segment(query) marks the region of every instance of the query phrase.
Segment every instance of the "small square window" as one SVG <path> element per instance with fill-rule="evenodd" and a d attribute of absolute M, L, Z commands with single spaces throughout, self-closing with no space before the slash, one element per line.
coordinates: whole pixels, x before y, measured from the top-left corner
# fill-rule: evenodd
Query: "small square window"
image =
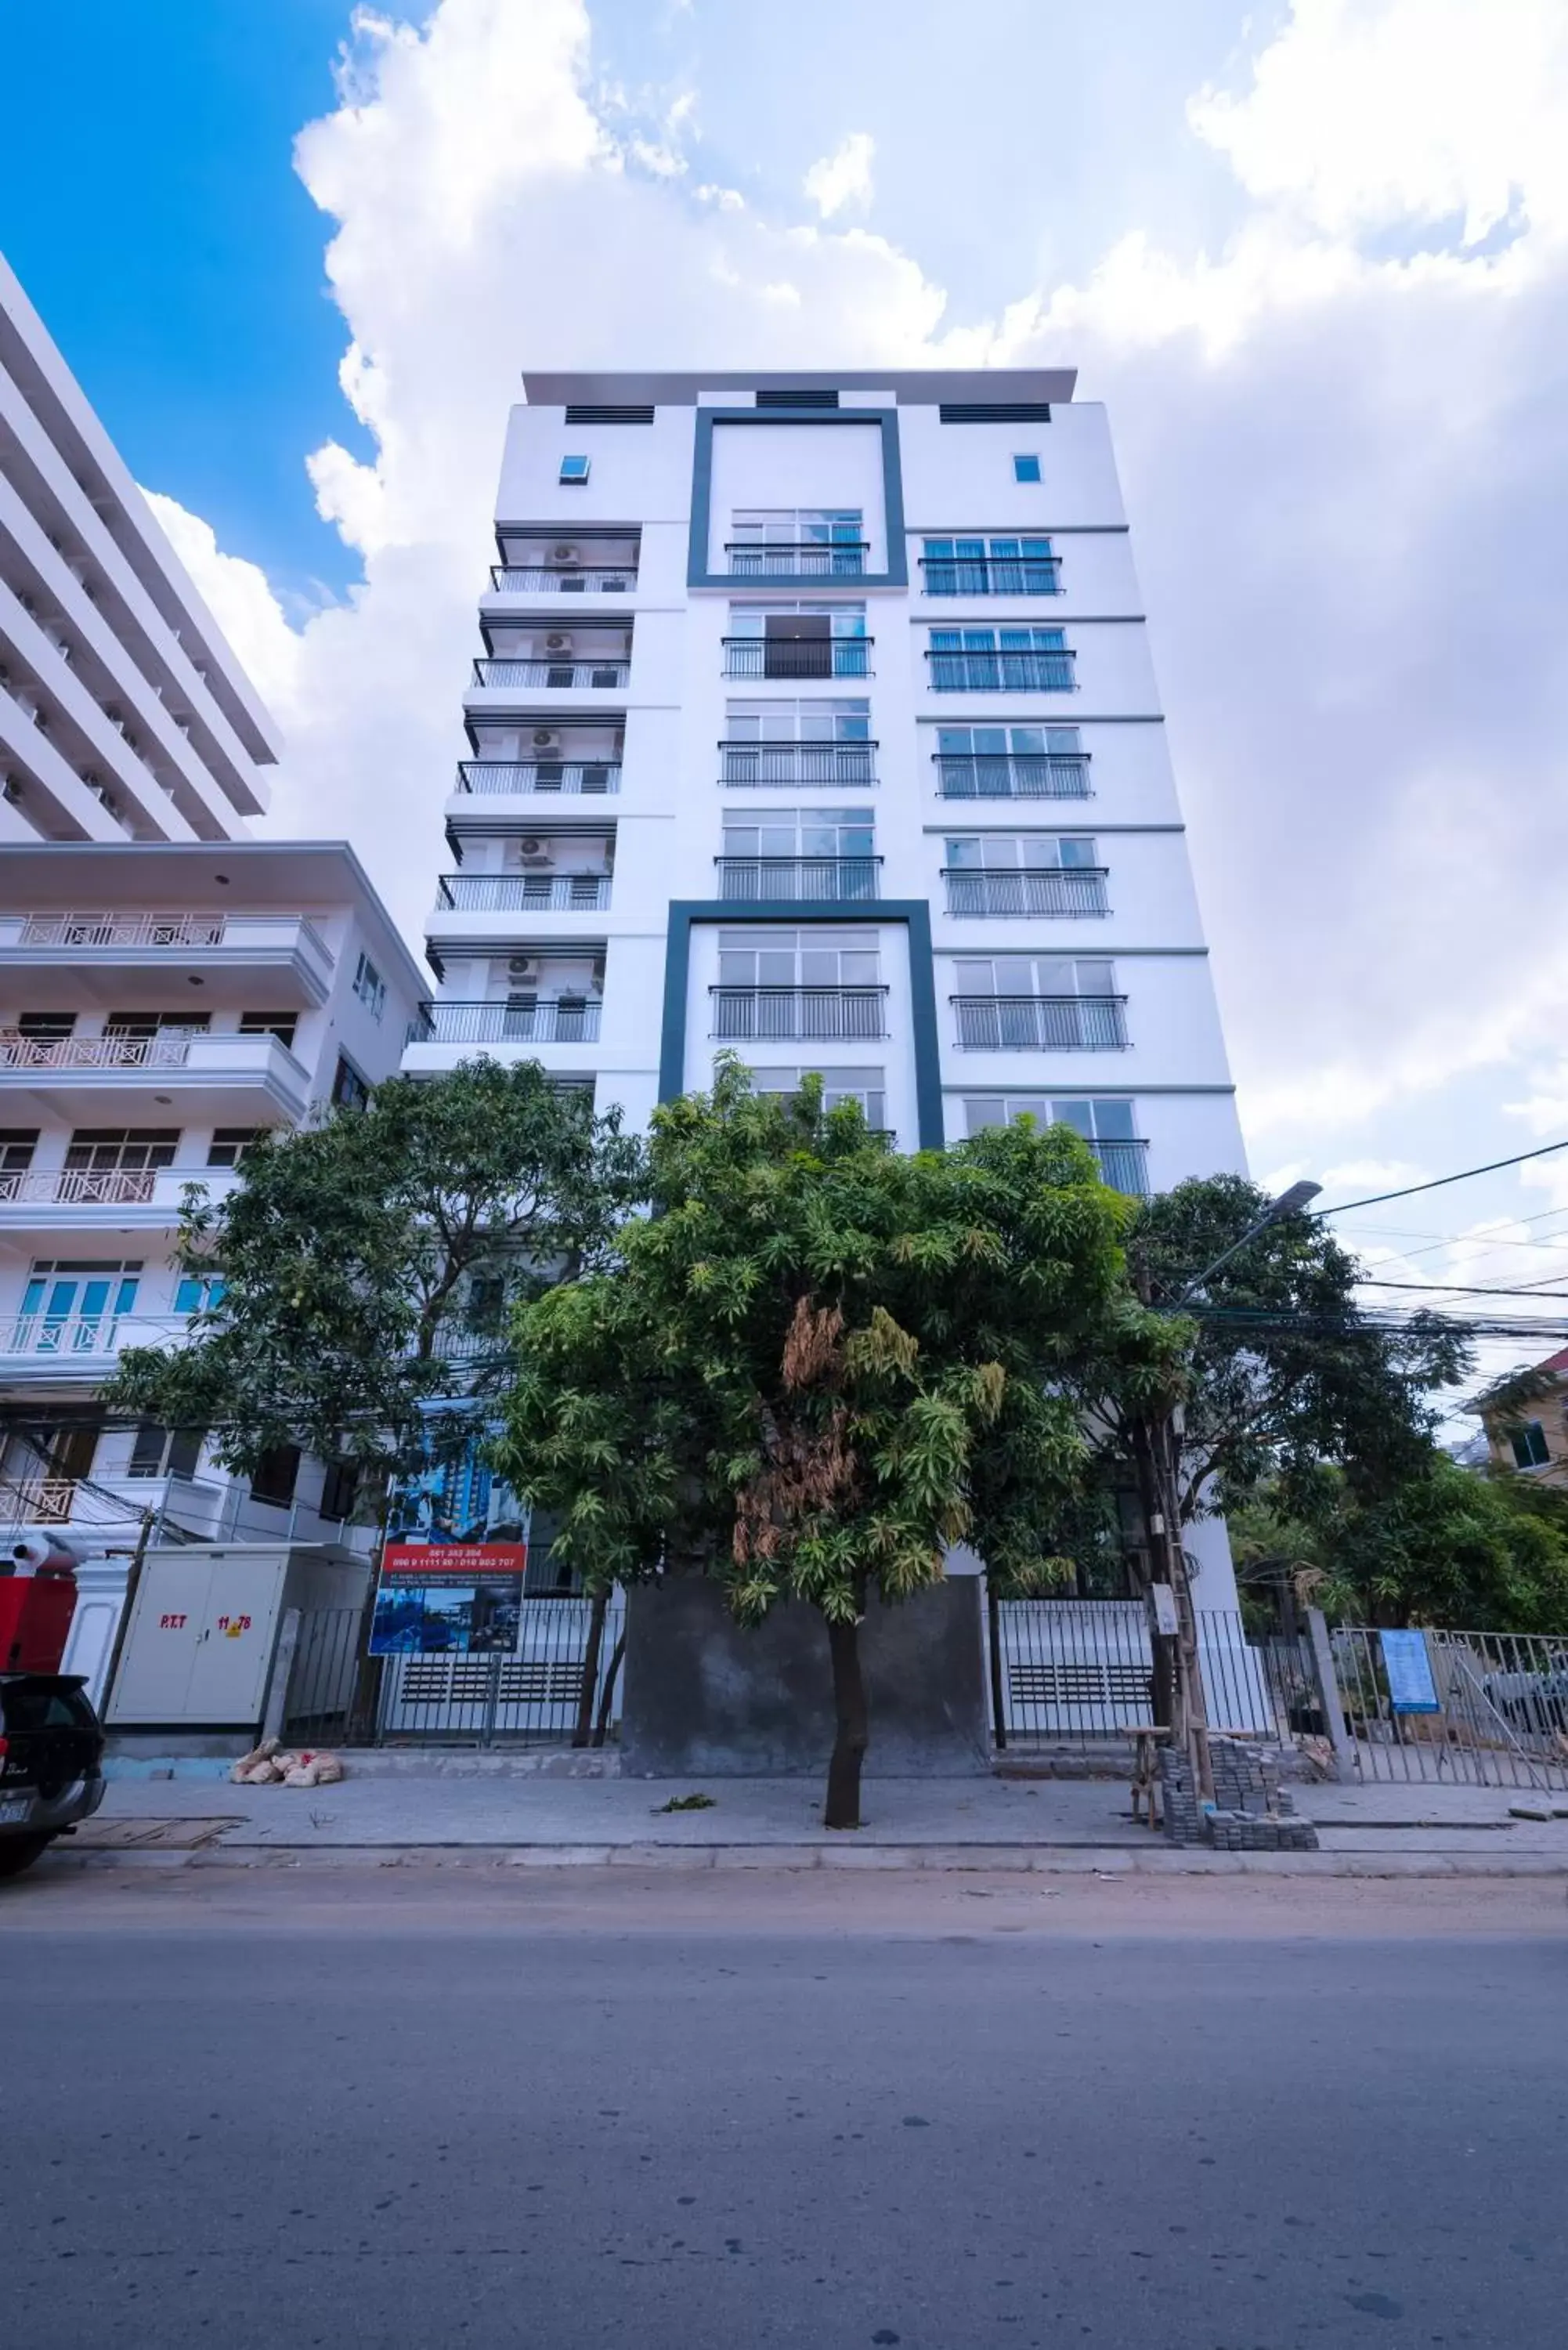
<path fill-rule="evenodd" d="M 1022 484 L 1039 484 L 1042 480 L 1041 460 L 1038 453 L 1014 453 L 1012 461 L 1015 481 Z"/>
<path fill-rule="evenodd" d="M 558 480 L 564 484 L 585 484 L 589 478 L 590 462 L 588 456 L 582 454 L 570 454 L 562 456 Z"/>

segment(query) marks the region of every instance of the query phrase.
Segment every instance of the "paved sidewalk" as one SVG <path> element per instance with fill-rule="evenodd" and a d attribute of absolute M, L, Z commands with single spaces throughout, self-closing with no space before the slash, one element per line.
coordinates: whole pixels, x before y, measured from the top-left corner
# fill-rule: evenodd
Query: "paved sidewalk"
<path fill-rule="evenodd" d="M 639 1861 L 661 1866 L 867 1866 L 1145 1869 L 1220 1868 L 1256 1863 L 1308 1873 L 1568 1874 L 1568 1816 L 1538 1822 L 1511 1818 L 1511 1804 L 1568 1810 L 1568 1799 L 1505 1790 L 1405 1786 L 1296 1788 L 1297 1808 L 1317 1823 L 1324 1850 L 1314 1856 L 1244 1856 L 1177 1852 L 1130 1817 L 1127 1783 L 1106 1780 L 867 1779 L 861 1831 L 834 1835 L 820 1827 L 821 1787 L 810 1779 L 734 1779 L 681 1782 L 409 1769 L 356 1774 L 352 1756 L 343 1783 L 317 1790 L 237 1787 L 216 1776 L 113 1780 L 101 1813 L 57 1854 L 99 1861 L 381 1861 L 424 1856 L 556 1865 Z M 711 1799 L 697 1810 L 665 1808 L 689 1794 Z"/>

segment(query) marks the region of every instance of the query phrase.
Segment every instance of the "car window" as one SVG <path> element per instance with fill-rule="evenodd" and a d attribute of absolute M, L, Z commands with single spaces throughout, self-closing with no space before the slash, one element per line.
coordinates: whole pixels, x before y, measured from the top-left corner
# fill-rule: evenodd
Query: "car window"
<path fill-rule="evenodd" d="M 6 1731 L 13 1735 L 55 1729 L 96 1729 L 98 1721 L 82 1690 L 26 1682 L 14 1682 L 0 1688 L 0 1701 Z"/>

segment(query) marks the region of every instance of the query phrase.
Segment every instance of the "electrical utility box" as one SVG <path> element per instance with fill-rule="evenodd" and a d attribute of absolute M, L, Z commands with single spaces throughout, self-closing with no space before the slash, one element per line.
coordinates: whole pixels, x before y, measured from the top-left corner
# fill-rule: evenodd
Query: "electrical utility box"
<path fill-rule="evenodd" d="M 225 1730 L 253 1729 L 260 1724 L 284 1617 L 287 1610 L 363 1609 L 369 1590 L 369 1562 L 338 1546 L 250 1544 L 202 1544 L 150 1547 L 145 1555 L 105 1719 L 112 1726 Z"/>

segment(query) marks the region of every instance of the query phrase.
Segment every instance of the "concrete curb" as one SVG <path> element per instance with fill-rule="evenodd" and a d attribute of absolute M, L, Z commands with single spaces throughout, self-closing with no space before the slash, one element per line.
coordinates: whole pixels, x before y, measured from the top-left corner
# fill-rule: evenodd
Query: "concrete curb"
<path fill-rule="evenodd" d="M 1513 1856 L 1333 1853 L 1234 1853 L 1164 1848 L 900 1846 L 642 1845 L 210 1845 L 193 1849 L 57 1847 L 41 1866 L 51 1873 L 129 1869 L 235 1870 L 441 1867 L 493 1870 L 611 1867 L 676 1873 L 717 1870 L 965 1873 L 1110 1877 L 1246 1875 L 1365 1878 L 1568 1878 L 1568 1856 L 1519 1853 Z"/>

